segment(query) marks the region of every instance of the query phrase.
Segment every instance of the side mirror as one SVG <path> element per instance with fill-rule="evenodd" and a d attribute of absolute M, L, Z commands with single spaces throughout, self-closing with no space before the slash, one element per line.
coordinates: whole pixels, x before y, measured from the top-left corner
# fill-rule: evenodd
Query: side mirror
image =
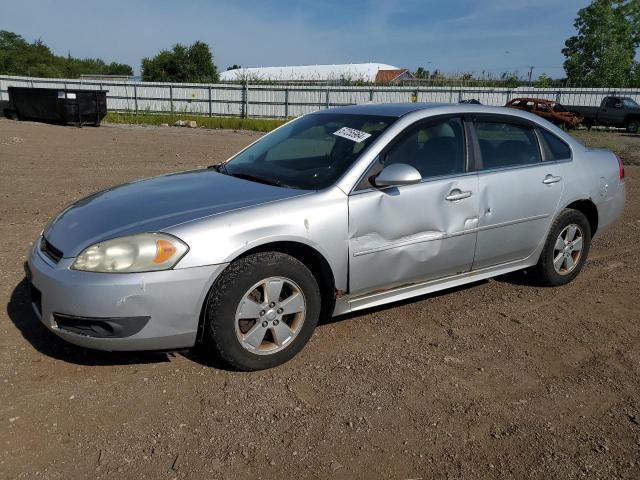
<path fill-rule="evenodd" d="M 614 107 L 619 109 L 623 107 L 623 104 L 620 102 L 618 102 L 614 105 L 616 106 Z"/>
<path fill-rule="evenodd" d="M 418 183 L 422 180 L 422 177 L 418 170 L 409 165 L 401 163 L 396 163 L 385 167 L 374 180 L 375 186 L 380 187 L 400 186 Z"/>

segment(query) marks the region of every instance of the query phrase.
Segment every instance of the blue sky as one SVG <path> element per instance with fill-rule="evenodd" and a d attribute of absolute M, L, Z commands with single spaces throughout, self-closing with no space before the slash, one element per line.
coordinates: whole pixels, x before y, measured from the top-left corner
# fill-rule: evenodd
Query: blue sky
<path fill-rule="evenodd" d="M 573 22 L 578 10 L 588 4 L 589 0 L 333 0 L 267 1 L 245 0 L 226 1 L 182 0 L 111 0 L 98 2 L 91 0 L 52 1 L 48 0 L 0 0 L 0 28 L 19 33 L 29 40 L 41 38 L 57 53 L 85 57 L 91 56 L 131 64 L 138 73 L 140 60 L 174 44 L 203 40 L 212 46 L 215 62 L 221 70 L 234 63 L 246 66 L 264 66 L 334 63 L 380 62 L 413 69 L 422 66 L 447 72 L 479 72 L 528 71 L 529 64 L 536 66 L 534 77 L 543 72 L 561 77 L 563 58 L 561 52 L 564 42 L 573 32 Z"/>

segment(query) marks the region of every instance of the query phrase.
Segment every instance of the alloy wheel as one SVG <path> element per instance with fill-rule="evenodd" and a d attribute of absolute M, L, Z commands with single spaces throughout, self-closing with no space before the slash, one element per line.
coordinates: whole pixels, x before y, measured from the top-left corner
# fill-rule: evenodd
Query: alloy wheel
<path fill-rule="evenodd" d="M 584 235 L 580 226 L 575 224 L 570 224 L 563 229 L 557 239 L 554 247 L 553 256 L 553 263 L 555 271 L 561 275 L 566 275 L 572 272 L 579 263 L 582 253 L 584 241 Z"/>
<path fill-rule="evenodd" d="M 254 354 L 265 355 L 273 354 L 282 350 L 288 346 L 299 333 L 305 320 L 306 302 L 303 292 L 293 280 L 283 277 L 269 277 L 253 285 L 242 298 L 236 312 L 235 324 L 236 334 L 241 346 Z"/>

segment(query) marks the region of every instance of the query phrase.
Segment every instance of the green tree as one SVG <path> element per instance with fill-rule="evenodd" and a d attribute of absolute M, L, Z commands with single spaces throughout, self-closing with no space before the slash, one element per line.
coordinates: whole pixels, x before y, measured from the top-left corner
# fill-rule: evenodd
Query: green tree
<path fill-rule="evenodd" d="M 538 78 L 535 85 L 538 88 L 547 88 L 551 87 L 552 81 L 550 77 L 543 73 Z"/>
<path fill-rule="evenodd" d="M 418 67 L 416 71 L 414 72 L 413 76 L 418 79 L 428 79 L 430 76 L 430 72 L 422 67 Z"/>
<path fill-rule="evenodd" d="M 232 65 L 227 67 L 227 71 L 231 70 L 240 69 L 242 68 L 241 65 L 235 64 Z"/>
<path fill-rule="evenodd" d="M 635 67 L 635 52 L 640 42 L 640 6 L 638 0 L 593 0 L 590 5 L 580 10 L 574 24 L 578 34 L 568 39 L 562 52 L 566 58 L 564 66 L 570 85 L 597 87 L 626 87 L 632 83 L 632 73 Z"/>
<path fill-rule="evenodd" d="M 640 88 L 640 62 L 636 62 L 636 63 L 633 70 L 631 79 L 630 86 L 636 88 Z"/>
<path fill-rule="evenodd" d="M 512 72 L 506 71 L 501 74 L 500 78 L 503 83 L 503 85 L 509 88 L 515 88 L 519 87 L 522 83 L 519 76 L 517 71 Z"/>
<path fill-rule="evenodd" d="M 54 77 L 76 78 L 83 74 L 110 74 L 133 75 L 133 69 L 128 65 L 116 63 L 106 64 L 102 59 L 82 59 L 74 58 L 69 54 L 65 57 L 55 55 L 43 41 L 39 39 L 30 44 L 22 36 L 8 31 L 0 31 L 0 74 L 11 75 L 18 75 L 49 78 Z"/>
<path fill-rule="evenodd" d="M 162 50 L 153 58 L 144 57 L 142 61 L 142 81 L 153 81 L 160 82 L 164 81 L 177 82 L 198 82 L 205 83 L 218 81 L 219 77 L 209 46 L 205 42 L 197 41 L 188 47 L 178 43 L 170 50 Z"/>

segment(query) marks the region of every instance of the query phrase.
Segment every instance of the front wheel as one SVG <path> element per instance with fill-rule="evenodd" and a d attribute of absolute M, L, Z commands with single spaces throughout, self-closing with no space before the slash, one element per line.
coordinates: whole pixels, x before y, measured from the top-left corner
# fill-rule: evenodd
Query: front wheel
<path fill-rule="evenodd" d="M 564 209 L 554 222 L 551 228 L 543 249 L 538 263 L 535 268 L 537 276 L 543 285 L 554 286 L 559 286 L 569 283 L 579 274 L 585 263 L 591 245 L 591 231 L 589 222 L 583 213 L 572 209 Z"/>
<path fill-rule="evenodd" d="M 298 353 L 309 340 L 319 319 L 321 302 L 320 292 L 316 279 L 308 268 L 294 257 L 278 252 L 261 252 L 240 259 L 232 263 L 215 282 L 209 294 L 205 312 L 205 346 L 229 365 L 239 370 L 250 371 L 270 368 L 286 362 Z"/>
<path fill-rule="evenodd" d="M 626 131 L 629 133 L 634 134 L 638 133 L 639 127 L 639 122 L 637 121 L 633 121 L 626 125 Z"/>

